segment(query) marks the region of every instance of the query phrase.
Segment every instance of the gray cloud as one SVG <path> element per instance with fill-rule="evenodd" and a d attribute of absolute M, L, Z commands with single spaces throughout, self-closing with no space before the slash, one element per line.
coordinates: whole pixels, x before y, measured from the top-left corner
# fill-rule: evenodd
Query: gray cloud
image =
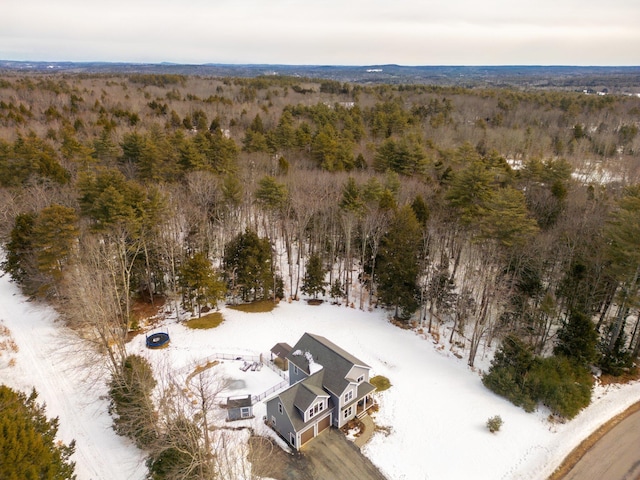
<path fill-rule="evenodd" d="M 321 1 L 283 0 L 194 0 L 185 3 L 174 0 L 115 0 L 97 2 L 93 0 L 4 0 L 3 5 L 3 27 L 0 33 L 0 58 L 30 60 L 166 61 L 193 63 L 217 62 L 232 63 L 350 64 L 396 63 L 403 64 L 553 64 L 640 65 L 638 46 L 640 42 L 640 3 L 635 0 L 611 0 L 605 3 L 592 0 L 539 0 L 524 6 L 511 0 L 450 0 L 446 3 L 411 0 L 384 1 L 380 0 Z"/>

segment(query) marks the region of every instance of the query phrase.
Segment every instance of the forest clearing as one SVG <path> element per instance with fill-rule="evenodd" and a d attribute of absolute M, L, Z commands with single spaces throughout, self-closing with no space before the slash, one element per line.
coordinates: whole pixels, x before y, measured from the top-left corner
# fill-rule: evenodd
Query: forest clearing
<path fill-rule="evenodd" d="M 138 335 L 129 344 L 129 352 L 148 358 L 161 385 L 166 385 L 172 372 L 189 372 L 207 356 L 226 351 L 249 355 L 266 350 L 277 341 L 294 339 L 307 330 L 323 334 L 349 348 L 371 364 L 375 372 L 388 377 L 393 386 L 378 397 L 380 408 L 373 419 L 380 429 L 362 450 L 389 479 L 433 477 L 495 479 L 546 479 L 569 452 L 602 423 L 640 399 L 640 384 L 596 386 L 591 405 L 570 422 L 556 423 L 549 420 L 549 410 L 526 413 L 483 387 L 478 372 L 471 371 L 463 361 L 419 334 L 392 326 L 382 312 L 365 312 L 326 304 L 318 308 L 296 303 L 279 305 L 272 314 L 252 314 L 223 309 L 226 320 L 216 329 L 203 331 L 188 329 L 170 320 L 165 324 L 172 336 L 171 346 L 163 350 L 147 350 L 144 345 L 144 336 Z M 51 310 L 27 302 L 3 276 L 2 281 L 2 323 L 13 331 L 20 348 L 14 367 L 2 369 L 2 380 L 15 388 L 28 389 L 35 385 L 51 416 L 60 416 L 60 438 L 66 442 L 77 440 L 76 471 L 78 478 L 120 478 L 141 479 L 145 477 L 144 453 L 124 437 L 117 436 L 110 426 L 112 420 L 107 413 L 106 386 L 94 380 L 99 366 L 74 366 L 68 352 L 69 336 Z M 238 423 L 283 445 L 262 422 L 264 404 L 260 402 L 253 406 L 255 418 Z M 505 423 L 497 434 L 491 434 L 484 426 L 486 419 L 499 414 Z M 49 347 L 28 346 L 34 334 L 49 337 Z M 228 426 L 224 419 L 226 410 L 216 408 L 210 419 L 218 425 Z M 446 445 L 456 445 L 456 462 L 451 462 L 442 452 Z M 238 476 L 235 471 L 221 478 L 253 478 L 248 472 Z M 227 444 L 246 454 L 246 449 L 227 438 Z M 253 394 L 267 388 L 268 384 L 256 384 Z M 247 431 L 237 430 L 242 442 L 247 439 Z M 223 395 L 212 399 L 215 404 L 225 400 Z M 489 354 L 480 363 L 488 366 Z"/>

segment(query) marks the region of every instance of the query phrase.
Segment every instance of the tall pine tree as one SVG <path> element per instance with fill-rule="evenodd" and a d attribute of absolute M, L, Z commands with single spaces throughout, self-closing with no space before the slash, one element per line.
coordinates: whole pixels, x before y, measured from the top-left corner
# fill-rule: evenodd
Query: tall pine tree
<path fill-rule="evenodd" d="M 410 206 L 404 206 L 397 211 L 391 222 L 388 230 L 381 241 L 377 262 L 376 278 L 378 285 L 378 292 L 381 302 L 395 308 L 395 317 L 405 320 L 409 319 L 418 307 L 417 294 L 418 290 L 417 283 L 421 238 L 421 227 L 413 211 Z"/>
<path fill-rule="evenodd" d="M 242 299 L 246 302 L 251 294 L 254 300 L 267 297 L 271 287 L 275 282 L 272 269 L 272 263 L 271 246 L 268 239 L 261 238 L 253 231 L 248 229 L 243 233 L 239 234 L 226 245 L 224 259 L 224 267 L 230 281 L 232 290 L 239 289 Z"/>
<path fill-rule="evenodd" d="M 198 308 L 198 316 L 201 317 L 202 307 L 208 304 L 215 304 L 224 298 L 225 290 L 225 286 L 210 262 L 203 253 L 196 253 L 190 258 L 186 260 L 180 271 L 180 284 L 184 292 L 184 302 L 187 307 L 191 307 L 194 301 Z"/>
<path fill-rule="evenodd" d="M 306 270 L 303 282 L 302 291 L 308 295 L 312 295 L 315 300 L 320 293 L 324 295 L 326 283 L 324 280 L 325 275 L 325 271 L 322 265 L 322 261 L 319 255 L 315 254 L 310 256 L 306 266 Z"/>

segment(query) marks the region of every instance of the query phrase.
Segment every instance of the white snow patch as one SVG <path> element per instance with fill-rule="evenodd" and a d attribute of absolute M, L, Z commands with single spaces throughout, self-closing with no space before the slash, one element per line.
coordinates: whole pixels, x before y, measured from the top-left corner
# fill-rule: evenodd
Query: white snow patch
<path fill-rule="evenodd" d="M 315 361 L 311 353 L 307 351 L 306 350 L 305 355 L 309 365 L 309 374 L 311 375 L 321 370 L 322 370 L 323 367 Z"/>
<path fill-rule="evenodd" d="M 315 361 L 311 353 L 307 351 L 304 352 L 298 349 L 291 354 L 297 356 L 302 356 L 304 355 L 309 365 L 309 374 L 313 374 L 321 370 L 323 367 Z"/>

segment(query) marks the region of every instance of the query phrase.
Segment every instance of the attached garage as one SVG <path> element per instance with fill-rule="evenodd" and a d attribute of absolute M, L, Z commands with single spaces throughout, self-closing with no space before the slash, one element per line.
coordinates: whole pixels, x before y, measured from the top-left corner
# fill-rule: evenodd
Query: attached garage
<path fill-rule="evenodd" d="M 301 433 L 301 441 L 299 446 L 301 446 L 308 442 L 309 440 L 313 439 L 315 435 L 314 434 L 315 426 L 312 426 L 305 431 Z"/>
<path fill-rule="evenodd" d="M 329 414 L 323 418 L 317 423 L 311 426 L 300 434 L 301 441 L 299 447 L 305 444 L 316 436 L 318 435 L 329 427 L 331 423 L 331 415 Z"/>
<path fill-rule="evenodd" d="M 323 419 L 318 423 L 318 433 L 322 432 L 323 431 L 330 426 L 331 414 Z"/>

